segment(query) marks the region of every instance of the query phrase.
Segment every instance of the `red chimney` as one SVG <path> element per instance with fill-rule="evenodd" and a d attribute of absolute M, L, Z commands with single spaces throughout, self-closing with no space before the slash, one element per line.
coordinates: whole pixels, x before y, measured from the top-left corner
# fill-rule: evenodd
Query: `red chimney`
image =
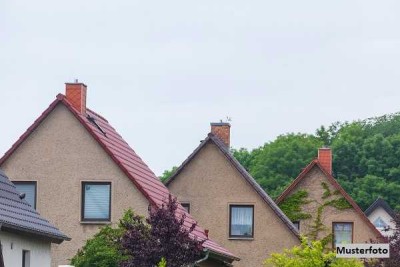
<path fill-rule="evenodd" d="M 211 123 L 211 133 L 212 133 L 220 139 L 226 146 L 228 149 L 230 146 L 230 129 L 231 125 L 229 123 L 221 122 L 219 123 Z"/>
<path fill-rule="evenodd" d="M 320 148 L 318 151 L 318 160 L 319 162 L 326 171 L 330 174 L 332 174 L 332 152 L 330 148 L 324 147 L 325 148 Z"/>
<path fill-rule="evenodd" d="M 78 83 L 77 79 L 75 83 L 66 83 L 66 99 L 70 102 L 73 107 L 81 113 L 86 113 L 86 101 L 87 87 L 86 85 L 82 83 Z"/>

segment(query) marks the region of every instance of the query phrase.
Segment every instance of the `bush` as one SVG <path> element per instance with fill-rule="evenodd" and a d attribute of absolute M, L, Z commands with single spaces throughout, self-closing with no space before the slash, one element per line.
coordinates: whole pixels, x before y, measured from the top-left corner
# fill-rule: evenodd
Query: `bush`
<path fill-rule="evenodd" d="M 86 241 L 86 243 L 77 253 L 71 260 L 71 265 L 78 267 L 119 267 L 120 262 L 128 258 L 121 253 L 118 241 L 126 230 L 123 225 L 131 221 L 131 219 L 134 215 L 132 210 L 127 210 L 125 213 L 118 226 L 115 228 L 108 226 L 101 228 L 99 232 L 95 236 L 90 239 Z"/>
<path fill-rule="evenodd" d="M 297 246 L 289 250 L 288 249 L 281 253 L 276 253 L 271 255 L 271 258 L 267 259 L 264 263 L 266 267 L 334 267 L 363 267 L 363 265 L 360 261 L 351 259 L 344 259 L 336 258 L 335 253 L 331 252 L 324 252 L 324 248 L 321 241 L 314 241 L 309 244 L 307 238 L 302 238 L 301 246 Z"/>

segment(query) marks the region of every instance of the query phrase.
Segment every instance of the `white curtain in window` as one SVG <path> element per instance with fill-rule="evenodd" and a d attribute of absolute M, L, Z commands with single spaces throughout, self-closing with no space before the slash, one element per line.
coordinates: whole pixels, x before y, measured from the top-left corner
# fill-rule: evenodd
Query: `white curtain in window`
<path fill-rule="evenodd" d="M 351 244 L 352 242 L 352 224 L 350 223 L 335 223 L 334 226 L 334 240 L 335 244 Z"/>
<path fill-rule="evenodd" d="M 110 184 L 86 184 L 84 187 L 85 193 L 84 191 L 85 196 L 84 209 L 84 219 L 108 219 L 110 214 L 109 215 L 110 209 Z"/>
<path fill-rule="evenodd" d="M 231 235 L 238 236 L 252 236 L 253 230 L 253 207 L 232 207 L 231 210 Z"/>

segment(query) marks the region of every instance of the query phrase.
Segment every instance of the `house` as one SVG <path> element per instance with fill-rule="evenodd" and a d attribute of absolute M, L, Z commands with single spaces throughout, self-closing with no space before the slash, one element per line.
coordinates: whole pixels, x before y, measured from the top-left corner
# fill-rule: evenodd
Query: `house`
<path fill-rule="evenodd" d="M 396 225 L 394 221 L 396 214 L 391 208 L 387 202 L 381 198 L 378 198 L 369 208 L 365 210 L 365 214 L 375 227 L 380 231 L 382 235 L 387 237 L 393 235 L 395 228 L 396 230 Z"/>
<path fill-rule="evenodd" d="M 242 266 L 246 267 L 261 266 L 263 261 L 273 252 L 282 252 L 284 248 L 290 248 L 300 243 L 298 231 L 291 222 L 244 168 L 233 156 L 229 151 L 230 141 L 230 123 L 211 123 L 211 132 L 166 182 L 169 189 L 199 222 L 203 226 L 209 230 L 209 236 L 241 258 L 240 262 L 235 263 L 234 266 Z"/>
<path fill-rule="evenodd" d="M 50 105 L 5 154 L 0 160 L 0 166 L 21 186 L 28 192 L 27 199 L 34 200 L 36 209 L 72 238 L 70 242 L 52 246 L 52 266 L 65 265 L 69 264 L 70 260 L 84 244 L 86 240 L 94 235 L 101 226 L 115 224 L 122 216 L 125 210 L 131 207 L 136 214 L 147 216 L 149 208 L 161 205 L 168 197 L 170 192 L 158 178 L 104 117 L 86 107 L 87 86 L 82 83 L 66 83 L 66 95 L 58 94 L 56 98 Z M 207 260 L 202 262 L 200 266 L 224 266 L 239 259 L 223 247 L 208 238 L 203 228 L 197 226 L 192 233 L 199 240 L 207 240 L 202 244 L 208 256 Z M 188 213 L 185 220 L 185 226 L 189 227 L 196 221 Z M 177 212 L 179 217 L 187 212 L 180 205 Z"/>
<path fill-rule="evenodd" d="M 322 148 L 318 150 L 318 158 L 312 161 L 286 189 L 275 201 L 288 216 L 297 226 L 302 234 L 307 236 L 312 239 L 318 239 L 323 240 L 328 247 L 334 247 L 338 244 L 349 243 L 362 243 L 369 242 L 371 239 L 380 241 L 383 237 L 380 233 L 368 219 L 353 199 L 349 196 L 332 175 L 332 151 L 328 148 Z"/>
<path fill-rule="evenodd" d="M 17 191 L 15 186 L 0 169 L 0 238 L 1 246 L 0 257 L 0 266 L 45 267 L 50 267 L 51 261 L 51 243 L 59 244 L 66 240 L 71 240 L 66 235 L 61 232 L 54 226 L 45 219 L 24 199 L 24 195 Z"/>

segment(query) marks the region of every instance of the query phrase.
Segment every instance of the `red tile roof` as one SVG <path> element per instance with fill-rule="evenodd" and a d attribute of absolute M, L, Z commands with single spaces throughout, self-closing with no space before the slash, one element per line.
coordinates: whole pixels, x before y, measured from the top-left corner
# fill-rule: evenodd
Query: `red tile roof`
<path fill-rule="evenodd" d="M 353 208 L 360 217 L 370 228 L 376 235 L 376 238 L 380 240 L 384 240 L 384 237 L 382 235 L 370 221 L 366 216 L 361 209 L 357 204 L 351 197 L 340 185 L 336 180 L 321 164 L 318 159 L 314 159 L 311 163 L 307 165 L 299 175 L 284 191 L 276 200 L 277 204 L 281 203 L 296 187 L 306 176 L 310 172 L 314 166 L 317 166 L 324 174 L 335 189 L 338 190 Z"/>
<path fill-rule="evenodd" d="M 107 153 L 127 176 L 144 195 L 152 205 L 160 206 L 168 197 L 170 193 L 166 187 L 127 143 L 108 122 L 108 121 L 88 108 L 86 114 L 78 112 L 69 102 L 64 95 L 59 94 L 56 99 L 28 129 L 6 153 L 0 160 L 1 166 L 12 154 L 52 111 L 59 104 L 64 104 L 81 123 Z M 204 229 L 197 225 L 193 232 L 193 236 L 199 240 L 207 240 L 203 243 L 203 247 L 210 250 L 211 252 L 233 260 L 240 260 L 237 257 L 215 242 L 207 238 Z M 179 216 L 186 213 L 185 226 L 189 227 L 196 222 L 191 215 L 187 213 L 180 204 L 176 214 Z"/>

